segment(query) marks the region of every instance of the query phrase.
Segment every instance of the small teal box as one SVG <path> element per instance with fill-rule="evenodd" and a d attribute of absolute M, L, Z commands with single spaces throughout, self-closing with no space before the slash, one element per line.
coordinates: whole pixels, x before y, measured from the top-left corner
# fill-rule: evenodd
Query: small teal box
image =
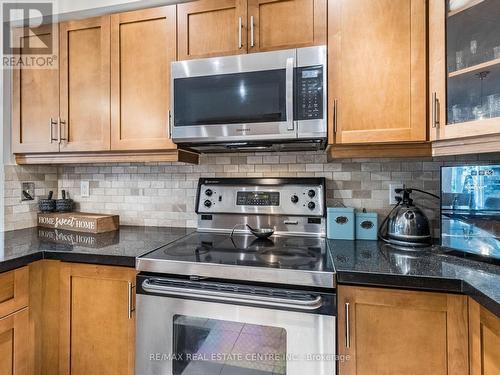
<path fill-rule="evenodd" d="M 334 208 L 327 208 L 327 238 L 332 239 L 355 240 L 355 212 L 354 208 L 340 207 L 336 207 Z"/>
<path fill-rule="evenodd" d="M 355 214 L 356 218 L 356 229 L 355 231 L 356 239 L 361 240 L 377 240 L 378 236 L 378 217 L 377 213 L 371 212 L 359 212 Z"/>

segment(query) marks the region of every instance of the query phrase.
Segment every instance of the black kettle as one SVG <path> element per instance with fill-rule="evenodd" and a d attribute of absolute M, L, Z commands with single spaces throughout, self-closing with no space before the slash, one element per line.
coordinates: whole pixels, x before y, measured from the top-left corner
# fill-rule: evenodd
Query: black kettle
<path fill-rule="evenodd" d="M 396 197 L 397 204 L 388 215 L 381 225 L 379 231 L 379 237 L 386 242 L 399 246 L 421 247 L 430 245 L 432 241 L 431 229 L 429 220 L 423 211 L 419 207 L 414 204 L 411 194 L 416 191 L 426 194 L 439 199 L 439 197 L 435 195 L 419 189 L 405 188 L 400 189 L 396 189 L 395 192 L 403 195 Z"/>

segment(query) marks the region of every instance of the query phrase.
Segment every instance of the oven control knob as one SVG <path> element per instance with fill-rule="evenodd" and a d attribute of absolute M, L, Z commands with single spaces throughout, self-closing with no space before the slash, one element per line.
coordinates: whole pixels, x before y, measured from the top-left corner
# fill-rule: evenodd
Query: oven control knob
<path fill-rule="evenodd" d="M 207 189 L 205 192 L 206 196 L 210 196 L 209 197 L 213 195 L 213 191 L 211 189 Z"/>
<path fill-rule="evenodd" d="M 313 202 L 309 202 L 308 204 L 308 208 L 311 210 L 314 210 L 316 206 L 317 205 Z"/>
<path fill-rule="evenodd" d="M 209 200 L 205 200 L 204 202 L 204 206 L 208 208 L 210 208 L 212 204 L 213 203 Z"/>
<path fill-rule="evenodd" d="M 291 198 L 291 202 L 295 204 L 298 203 L 299 199 L 297 196 L 298 195 L 292 195 Z"/>
<path fill-rule="evenodd" d="M 314 198 L 316 194 L 316 193 L 315 191 L 311 189 L 311 190 L 308 191 L 308 195 L 310 198 Z"/>

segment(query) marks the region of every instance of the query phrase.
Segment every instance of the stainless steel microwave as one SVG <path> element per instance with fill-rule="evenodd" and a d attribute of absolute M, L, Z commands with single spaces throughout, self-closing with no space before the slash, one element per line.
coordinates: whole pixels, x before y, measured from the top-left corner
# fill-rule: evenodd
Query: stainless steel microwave
<path fill-rule="evenodd" d="M 202 152 L 221 151 L 313 149 L 325 148 L 327 136 L 327 86 L 326 46 L 304 48 L 176 62 L 172 64 L 172 102 L 171 115 L 172 137 L 176 144 Z"/>

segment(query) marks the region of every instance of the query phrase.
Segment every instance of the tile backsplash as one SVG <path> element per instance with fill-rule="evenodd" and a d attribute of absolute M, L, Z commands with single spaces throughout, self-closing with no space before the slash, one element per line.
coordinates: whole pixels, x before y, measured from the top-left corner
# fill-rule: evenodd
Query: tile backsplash
<path fill-rule="evenodd" d="M 195 200 L 198 177 L 264 177 L 268 176 L 309 177 L 325 177 L 327 181 L 327 202 L 329 206 L 342 204 L 360 209 L 364 208 L 384 215 L 392 208 L 389 204 L 389 185 L 393 183 L 403 183 L 410 187 L 420 188 L 438 194 L 440 167 L 444 165 L 500 161 L 500 153 L 481 155 L 469 155 L 457 157 L 413 159 L 345 159 L 327 162 L 325 153 L 319 152 L 291 153 L 202 154 L 199 166 L 175 163 L 148 163 L 77 165 L 54 167 L 6 167 L 6 229 L 15 229 L 36 225 L 36 204 L 20 203 L 20 181 L 35 180 L 37 196 L 44 195 L 50 190 L 66 190 L 77 203 L 76 207 L 79 211 L 120 214 L 121 223 L 131 225 L 196 227 Z M 437 234 L 438 202 L 425 196 L 415 194 L 414 199 L 434 222 Z M 90 198 L 80 197 L 80 183 L 83 179 L 90 182 Z"/>
<path fill-rule="evenodd" d="M 58 169 L 54 166 L 26 166 L 6 165 L 4 168 L 4 230 L 12 230 L 35 226 L 36 224 L 36 214 L 38 210 L 38 198 L 42 197 L 46 197 L 51 190 L 56 192 L 58 187 Z M 35 186 L 34 197 L 33 201 L 21 201 L 22 190 L 21 186 L 23 182 L 33 182 Z"/>

